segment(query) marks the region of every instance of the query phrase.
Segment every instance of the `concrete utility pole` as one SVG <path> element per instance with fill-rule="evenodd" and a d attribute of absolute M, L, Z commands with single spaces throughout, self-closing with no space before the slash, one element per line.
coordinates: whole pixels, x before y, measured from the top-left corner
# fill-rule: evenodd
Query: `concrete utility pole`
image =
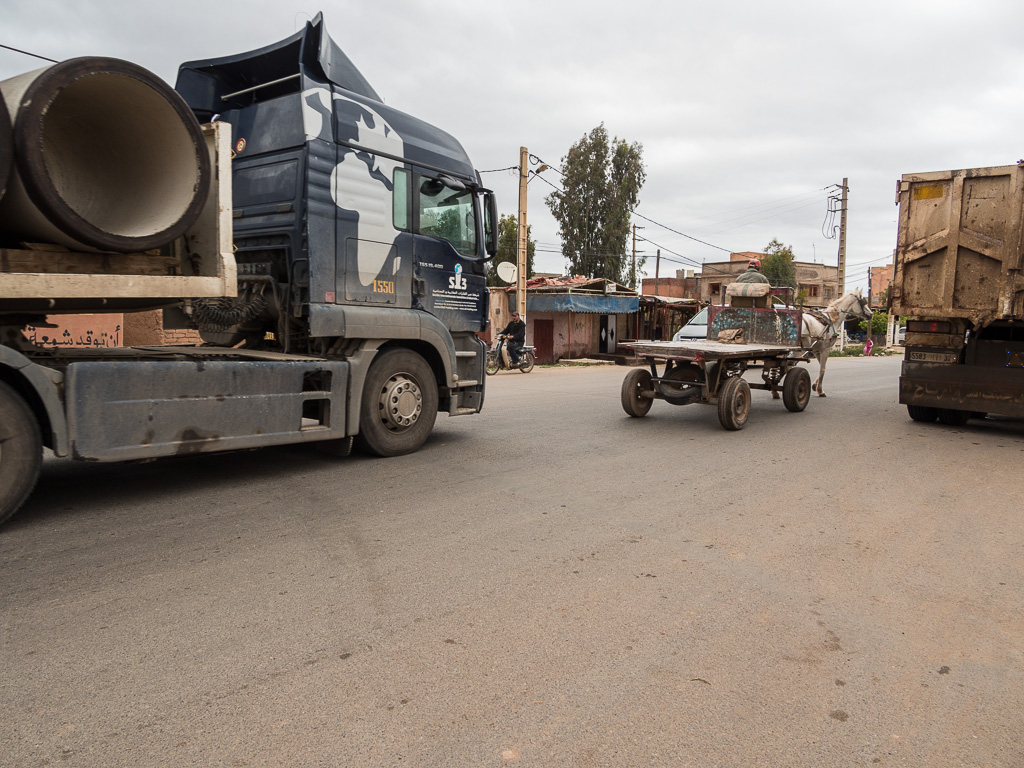
<path fill-rule="evenodd" d="M 517 253 L 517 300 L 516 307 L 524 322 L 526 318 L 526 285 L 528 237 L 527 214 L 528 152 L 526 147 L 521 147 L 519 167 L 520 172 Z"/>
<path fill-rule="evenodd" d="M 845 294 L 846 242 L 847 220 L 848 192 L 848 179 L 844 176 L 842 185 L 840 227 L 838 258 L 838 292 L 840 297 Z"/>
<path fill-rule="evenodd" d="M 632 235 L 633 239 L 632 246 L 632 272 L 631 272 L 633 284 L 631 286 L 633 290 L 637 290 L 638 279 L 636 269 L 636 259 L 637 253 L 636 244 L 637 234 L 636 236 L 637 229 L 642 229 L 645 227 L 638 227 L 635 223 L 632 227 Z"/>

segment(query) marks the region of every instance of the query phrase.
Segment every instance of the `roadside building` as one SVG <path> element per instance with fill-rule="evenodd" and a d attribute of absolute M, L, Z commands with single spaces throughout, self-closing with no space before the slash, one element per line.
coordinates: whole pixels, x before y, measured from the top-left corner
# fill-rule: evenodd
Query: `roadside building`
<path fill-rule="evenodd" d="M 721 262 L 707 262 L 696 276 L 698 297 L 703 303 L 720 303 L 723 288 L 733 282 L 747 269 L 749 261 L 754 258 L 764 259 L 765 254 L 756 252 L 739 252 L 730 254 L 730 260 Z M 825 307 L 839 295 L 838 267 L 824 264 L 793 261 L 799 291 L 807 306 Z"/>
<path fill-rule="evenodd" d="M 880 267 L 870 267 L 869 272 L 869 303 L 872 308 L 885 308 L 886 300 L 888 296 L 888 291 L 893 281 L 894 273 L 894 264 L 891 263 Z"/>
<path fill-rule="evenodd" d="M 596 355 L 615 355 L 619 339 L 633 338 L 639 302 L 638 294 L 627 287 L 602 278 L 568 277 L 536 277 L 527 281 L 526 316 L 526 343 L 536 347 L 538 363 L 551 363 L 566 359 L 578 359 Z M 490 323 L 488 333 L 482 334 L 487 343 L 492 344 L 495 334 L 507 325 L 515 305 L 515 286 L 490 288 Z"/>

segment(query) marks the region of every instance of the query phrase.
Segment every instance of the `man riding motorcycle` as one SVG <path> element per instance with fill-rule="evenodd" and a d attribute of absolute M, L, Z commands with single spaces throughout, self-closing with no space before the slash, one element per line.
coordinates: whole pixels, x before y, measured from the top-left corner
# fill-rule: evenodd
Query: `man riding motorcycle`
<path fill-rule="evenodd" d="M 525 343 L 526 327 L 525 322 L 521 320 L 520 315 L 517 311 L 513 311 L 511 320 L 499 335 L 507 336 L 509 340 L 507 346 L 511 361 L 512 366 L 518 366 L 520 362 L 520 353 Z"/>

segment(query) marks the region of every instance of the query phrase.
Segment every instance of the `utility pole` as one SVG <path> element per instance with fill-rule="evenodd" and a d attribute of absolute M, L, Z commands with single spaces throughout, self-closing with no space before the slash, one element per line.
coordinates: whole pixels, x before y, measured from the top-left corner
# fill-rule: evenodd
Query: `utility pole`
<path fill-rule="evenodd" d="M 637 228 L 642 229 L 645 227 L 638 227 L 635 223 L 632 227 L 632 269 L 631 273 L 632 281 L 632 289 L 636 290 L 638 281 L 636 267 L 636 254 L 637 256 L 636 241 L 637 236 L 636 234 Z"/>
<path fill-rule="evenodd" d="M 656 267 L 655 284 L 654 295 L 657 296 L 659 295 L 660 270 L 660 247 L 656 253 Z"/>
<path fill-rule="evenodd" d="M 842 185 L 840 227 L 838 258 L 838 292 L 840 297 L 845 294 L 846 243 L 847 221 L 848 193 L 848 179 L 844 177 Z"/>
<path fill-rule="evenodd" d="M 528 235 L 527 216 L 528 149 L 521 146 L 519 167 L 520 173 L 517 252 L 517 300 L 516 307 L 524 323 L 526 319 L 526 284 Z"/>

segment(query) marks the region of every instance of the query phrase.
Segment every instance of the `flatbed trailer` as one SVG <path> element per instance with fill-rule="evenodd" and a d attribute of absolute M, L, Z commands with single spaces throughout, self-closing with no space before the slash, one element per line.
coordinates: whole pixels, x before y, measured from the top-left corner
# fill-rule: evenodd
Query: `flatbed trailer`
<path fill-rule="evenodd" d="M 637 367 L 627 375 L 621 388 L 621 403 L 625 412 L 633 417 L 645 417 L 656 398 L 674 405 L 697 403 L 717 406 L 720 424 L 727 430 L 741 430 L 749 417 L 751 389 L 769 390 L 776 399 L 780 393 L 787 409 L 793 412 L 802 412 L 810 400 L 811 380 L 806 369 L 798 366 L 810 359 L 810 350 L 800 348 L 798 329 L 795 336 L 791 329 L 800 327 L 798 310 L 742 309 L 730 308 L 723 316 L 731 315 L 733 319 L 751 320 L 756 327 L 768 327 L 762 321 L 769 317 L 790 319 L 784 324 L 774 323 L 775 335 L 796 343 L 736 343 L 711 340 L 652 342 L 636 342 L 626 345 L 647 367 Z M 760 369 L 762 382 L 748 382 L 742 375 L 749 369 Z M 708 332 L 717 335 L 724 324 L 713 319 Z M 777 329 L 783 325 L 788 326 L 781 335 Z M 739 323 L 750 328 L 752 323 Z"/>

